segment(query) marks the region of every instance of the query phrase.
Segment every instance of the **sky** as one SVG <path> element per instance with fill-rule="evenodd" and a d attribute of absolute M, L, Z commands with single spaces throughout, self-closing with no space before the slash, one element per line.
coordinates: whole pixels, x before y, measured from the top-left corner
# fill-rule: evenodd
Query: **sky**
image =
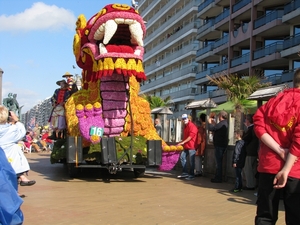
<path fill-rule="evenodd" d="M 53 95 L 55 89 L 60 88 L 56 84 L 56 82 L 63 79 L 62 75 L 68 72 L 74 75 L 81 75 L 81 70 L 76 63 L 72 48 L 75 31 L 75 25 L 78 15 L 83 14 L 88 21 L 95 14 L 108 4 L 118 3 L 131 5 L 131 0 L 46 0 L 42 1 L 26 0 L 0 0 L 0 68 L 4 71 L 2 81 L 2 98 L 7 98 L 9 93 L 17 94 L 17 100 L 24 113 L 43 100 Z"/>

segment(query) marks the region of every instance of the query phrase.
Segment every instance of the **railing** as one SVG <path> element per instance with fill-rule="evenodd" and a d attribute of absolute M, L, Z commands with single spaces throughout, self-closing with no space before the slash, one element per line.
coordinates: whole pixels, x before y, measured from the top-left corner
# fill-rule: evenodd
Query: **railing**
<path fill-rule="evenodd" d="M 215 18 L 215 24 L 221 21 L 229 16 L 229 9 L 227 9 L 224 11 Z"/>
<path fill-rule="evenodd" d="M 231 67 L 234 67 L 242 64 L 245 63 L 249 62 L 250 58 L 250 53 L 246 53 L 246 54 L 236 57 L 235 58 L 231 60 Z"/>
<path fill-rule="evenodd" d="M 212 43 L 210 44 L 205 47 L 201 49 L 197 50 L 196 57 L 198 57 L 208 52 L 213 50 L 214 48 L 214 43 Z"/>
<path fill-rule="evenodd" d="M 282 17 L 284 14 L 284 10 L 275 10 L 271 12 L 270 12 L 265 15 L 261 16 L 261 17 L 254 21 L 254 29 L 256 29 L 274 20 L 278 19 L 282 19 Z"/>
<path fill-rule="evenodd" d="M 198 12 L 200 12 L 206 7 L 210 4 L 214 2 L 214 0 L 207 0 L 205 1 L 198 6 Z"/>
<path fill-rule="evenodd" d="M 216 48 L 225 44 L 226 43 L 228 43 L 228 35 L 225 36 L 219 39 L 214 42 L 214 47 Z"/>
<path fill-rule="evenodd" d="M 155 87 L 164 86 L 168 83 L 166 82 L 176 82 L 176 79 L 181 80 L 183 76 L 188 74 L 190 73 L 194 73 L 194 74 L 198 71 L 197 70 L 195 67 L 196 66 L 189 66 L 185 68 L 175 72 L 171 72 L 171 74 L 169 75 L 164 75 L 164 76 L 160 78 L 155 80 L 151 80 L 151 82 L 143 85 L 142 87 L 141 85 L 141 91 Z M 191 77 L 192 76 L 196 76 L 194 75 L 189 76 Z"/>
<path fill-rule="evenodd" d="M 198 4 L 193 1 L 192 1 L 184 7 L 168 20 L 164 23 L 157 29 L 151 34 L 147 37 L 145 38 L 144 43 L 146 43 L 151 39 L 155 37 L 165 30 L 170 26 L 170 24 L 174 23 L 175 21 L 179 19 L 179 16 L 182 16 L 188 11 L 195 6 Z"/>
<path fill-rule="evenodd" d="M 160 61 L 160 66 L 162 66 L 177 58 L 178 58 L 183 55 L 187 53 L 192 53 L 192 51 L 195 51 L 196 53 L 196 48 L 194 44 L 190 44 L 189 46 L 185 46 L 181 48 L 183 49 L 174 52 Z M 145 67 L 145 73 L 148 74 L 148 73 L 153 71 L 157 67 L 156 63 L 153 63 L 153 64 L 147 67 Z"/>
<path fill-rule="evenodd" d="M 233 13 L 237 11 L 250 3 L 251 3 L 251 0 L 242 0 L 233 5 L 232 9 L 233 11 Z"/>
<path fill-rule="evenodd" d="M 168 44 L 180 37 L 181 37 L 186 33 L 194 28 L 195 30 L 197 27 L 196 23 L 191 23 L 186 26 L 185 26 L 177 32 L 172 35 L 168 38 L 167 38 L 156 46 L 147 52 L 144 57 L 146 58 L 152 54 L 157 54 L 159 51 L 160 50 Z"/>
<path fill-rule="evenodd" d="M 273 53 L 282 51 L 283 49 L 283 41 L 279 41 L 274 43 L 258 49 L 254 51 L 254 54 L 253 59 L 255 60 L 266 56 L 267 55 L 273 54 Z"/>
<path fill-rule="evenodd" d="M 160 96 L 170 96 L 171 98 L 172 99 L 184 97 L 191 96 L 195 96 L 196 92 L 193 88 L 187 88 L 189 89 L 181 90 L 180 90 L 176 92 L 165 94 Z"/>
<path fill-rule="evenodd" d="M 291 36 L 284 40 L 283 45 L 283 49 L 287 49 L 292 47 L 297 46 L 300 44 L 300 34 L 296 34 L 298 35 Z"/>
<path fill-rule="evenodd" d="M 195 77 L 196 80 L 206 77 L 208 74 L 209 76 L 213 74 L 213 68 L 209 68 L 196 74 L 196 79 Z"/>
<path fill-rule="evenodd" d="M 169 2 L 162 7 L 159 11 L 157 11 L 159 12 L 155 14 L 160 16 L 159 17 L 165 16 L 164 15 L 164 13 L 158 13 L 160 12 L 167 12 L 169 8 L 171 8 L 179 2 L 181 0 L 174 0 L 176 1 Z M 153 17 L 147 21 L 147 24 L 153 25 L 152 24 L 155 20 L 160 19 L 156 16 Z M 159 3 L 157 2 L 159 1 L 153 1 L 153 3 L 151 3 L 152 8 L 154 5 L 155 4 Z"/>
<path fill-rule="evenodd" d="M 215 19 L 210 19 L 208 22 L 203 25 L 199 27 L 197 33 L 198 35 L 202 33 L 206 30 L 211 27 L 213 27 L 213 26 L 215 23 Z"/>
<path fill-rule="evenodd" d="M 300 8 L 300 0 L 296 0 L 292 1 L 284 6 L 284 15 L 285 15 L 299 8 Z"/>
<path fill-rule="evenodd" d="M 213 74 L 221 72 L 228 69 L 228 62 L 227 62 L 223 64 L 220 64 L 212 68 L 212 70 Z"/>

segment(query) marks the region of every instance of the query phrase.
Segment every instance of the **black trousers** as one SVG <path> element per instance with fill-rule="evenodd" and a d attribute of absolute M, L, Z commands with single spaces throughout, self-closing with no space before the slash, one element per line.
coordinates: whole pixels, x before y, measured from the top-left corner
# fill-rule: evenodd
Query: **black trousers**
<path fill-rule="evenodd" d="M 297 179 L 289 177 L 287 183 L 285 187 L 281 189 L 273 189 L 273 182 L 275 175 L 273 174 L 260 173 L 259 176 L 258 190 L 257 209 L 255 220 L 255 225 L 275 225 L 278 218 L 278 211 L 280 198 L 282 195 L 285 209 L 285 220 L 287 225 L 300 225 L 300 179 Z"/>

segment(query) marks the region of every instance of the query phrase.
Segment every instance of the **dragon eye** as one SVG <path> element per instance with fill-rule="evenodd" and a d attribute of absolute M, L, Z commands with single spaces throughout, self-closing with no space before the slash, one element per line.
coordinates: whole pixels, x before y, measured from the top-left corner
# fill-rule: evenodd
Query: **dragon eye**
<path fill-rule="evenodd" d="M 114 4 L 113 3 L 112 8 L 120 10 L 130 10 L 130 6 L 129 6 L 126 4 Z"/>

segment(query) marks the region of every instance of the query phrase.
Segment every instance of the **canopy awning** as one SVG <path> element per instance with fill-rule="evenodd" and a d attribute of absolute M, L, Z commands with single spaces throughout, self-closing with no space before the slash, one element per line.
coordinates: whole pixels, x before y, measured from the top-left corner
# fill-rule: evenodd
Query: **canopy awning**
<path fill-rule="evenodd" d="M 185 109 L 200 109 L 200 110 L 202 109 L 213 108 L 217 107 L 217 105 L 214 101 L 209 98 L 209 99 L 200 100 L 196 101 L 194 101 L 190 103 L 186 106 L 185 105 Z"/>
<path fill-rule="evenodd" d="M 159 107 L 155 108 L 151 110 L 151 114 L 164 114 L 171 115 L 174 113 L 167 107 Z"/>
<path fill-rule="evenodd" d="M 280 92 L 281 92 L 289 87 L 288 86 L 287 84 L 283 84 L 279 85 L 266 87 L 259 89 L 250 95 L 247 99 L 252 100 L 258 100 L 267 101 L 274 96 L 275 96 Z"/>

